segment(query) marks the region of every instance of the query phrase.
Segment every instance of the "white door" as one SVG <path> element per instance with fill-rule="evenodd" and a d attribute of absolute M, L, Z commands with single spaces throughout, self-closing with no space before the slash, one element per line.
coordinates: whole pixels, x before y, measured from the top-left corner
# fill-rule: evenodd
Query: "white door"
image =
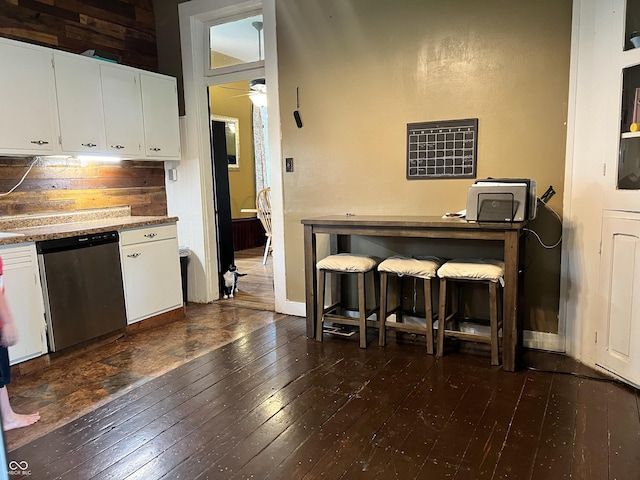
<path fill-rule="evenodd" d="M 636 213 L 604 210 L 603 219 L 600 278 L 601 322 L 597 334 L 597 364 L 619 376 L 635 384 L 640 386 L 640 213 Z"/>

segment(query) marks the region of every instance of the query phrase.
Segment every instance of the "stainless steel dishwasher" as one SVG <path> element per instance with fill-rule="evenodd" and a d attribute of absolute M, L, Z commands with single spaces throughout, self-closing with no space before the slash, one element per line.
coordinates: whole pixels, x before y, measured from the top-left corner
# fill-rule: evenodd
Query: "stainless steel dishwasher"
<path fill-rule="evenodd" d="M 122 274 L 118 244 L 119 236 L 117 231 L 108 232 L 42 241 L 36 243 L 45 304 L 45 315 L 47 323 L 47 333 L 50 351 L 58 351 L 62 349 L 126 327 L 126 318 Z"/>

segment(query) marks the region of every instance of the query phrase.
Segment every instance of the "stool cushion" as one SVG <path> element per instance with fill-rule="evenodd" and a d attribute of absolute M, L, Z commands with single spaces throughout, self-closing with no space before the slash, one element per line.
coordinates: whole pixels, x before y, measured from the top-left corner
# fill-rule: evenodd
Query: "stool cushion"
<path fill-rule="evenodd" d="M 438 277 L 443 278 L 466 280 L 489 281 L 498 282 L 504 287 L 504 261 L 492 259 L 453 259 L 445 263 L 437 272 Z"/>
<path fill-rule="evenodd" d="M 399 276 L 407 276 L 428 279 L 435 277 L 438 269 L 442 266 L 443 260 L 436 257 L 412 257 L 400 255 L 396 255 L 386 259 L 377 267 L 380 272 L 394 273 Z"/>
<path fill-rule="evenodd" d="M 320 270 L 326 270 L 346 272 L 367 272 L 373 269 L 378 264 L 378 260 L 374 257 L 358 254 L 344 253 L 342 254 L 330 255 L 317 263 L 316 267 Z"/>

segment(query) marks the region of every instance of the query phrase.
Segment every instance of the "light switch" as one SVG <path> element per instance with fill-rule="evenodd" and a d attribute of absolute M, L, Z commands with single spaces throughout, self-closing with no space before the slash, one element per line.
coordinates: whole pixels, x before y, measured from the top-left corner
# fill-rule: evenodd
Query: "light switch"
<path fill-rule="evenodd" d="M 291 157 L 287 157 L 289 158 L 285 158 L 285 171 L 288 172 L 293 172 L 294 170 L 294 159 Z"/>

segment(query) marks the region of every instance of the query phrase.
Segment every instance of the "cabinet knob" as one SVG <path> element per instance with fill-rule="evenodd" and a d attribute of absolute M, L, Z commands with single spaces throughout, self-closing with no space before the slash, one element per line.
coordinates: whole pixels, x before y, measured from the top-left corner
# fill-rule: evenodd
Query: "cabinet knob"
<path fill-rule="evenodd" d="M 97 146 L 96 144 L 90 143 L 84 143 L 80 145 L 83 145 L 81 146 L 92 148 Z"/>
<path fill-rule="evenodd" d="M 140 256 L 142 254 L 140 253 L 135 253 L 131 254 L 128 254 L 127 257 L 132 258 L 136 258 Z"/>
<path fill-rule="evenodd" d="M 48 141 L 40 140 L 33 140 L 35 141 L 31 141 L 30 143 L 38 145 L 46 145 L 50 143 Z"/>
<path fill-rule="evenodd" d="M 111 145 L 111 148 L 119 149 L 123 149 L 126 147 L 122 145 Z"/>
<path fill-rule="evenodd" d="M 142 236 L 149 238 L 153 238 L 158 235 L 156 234 L 158 233 L 147 233 L 149 234 L 145 234 Z"/>
<path fill-rule="evenodd" d="M 157 152 L 161 150 L 162 149 L 157 147 L 153 147 L 149 149 L 152 151 Z"/>

